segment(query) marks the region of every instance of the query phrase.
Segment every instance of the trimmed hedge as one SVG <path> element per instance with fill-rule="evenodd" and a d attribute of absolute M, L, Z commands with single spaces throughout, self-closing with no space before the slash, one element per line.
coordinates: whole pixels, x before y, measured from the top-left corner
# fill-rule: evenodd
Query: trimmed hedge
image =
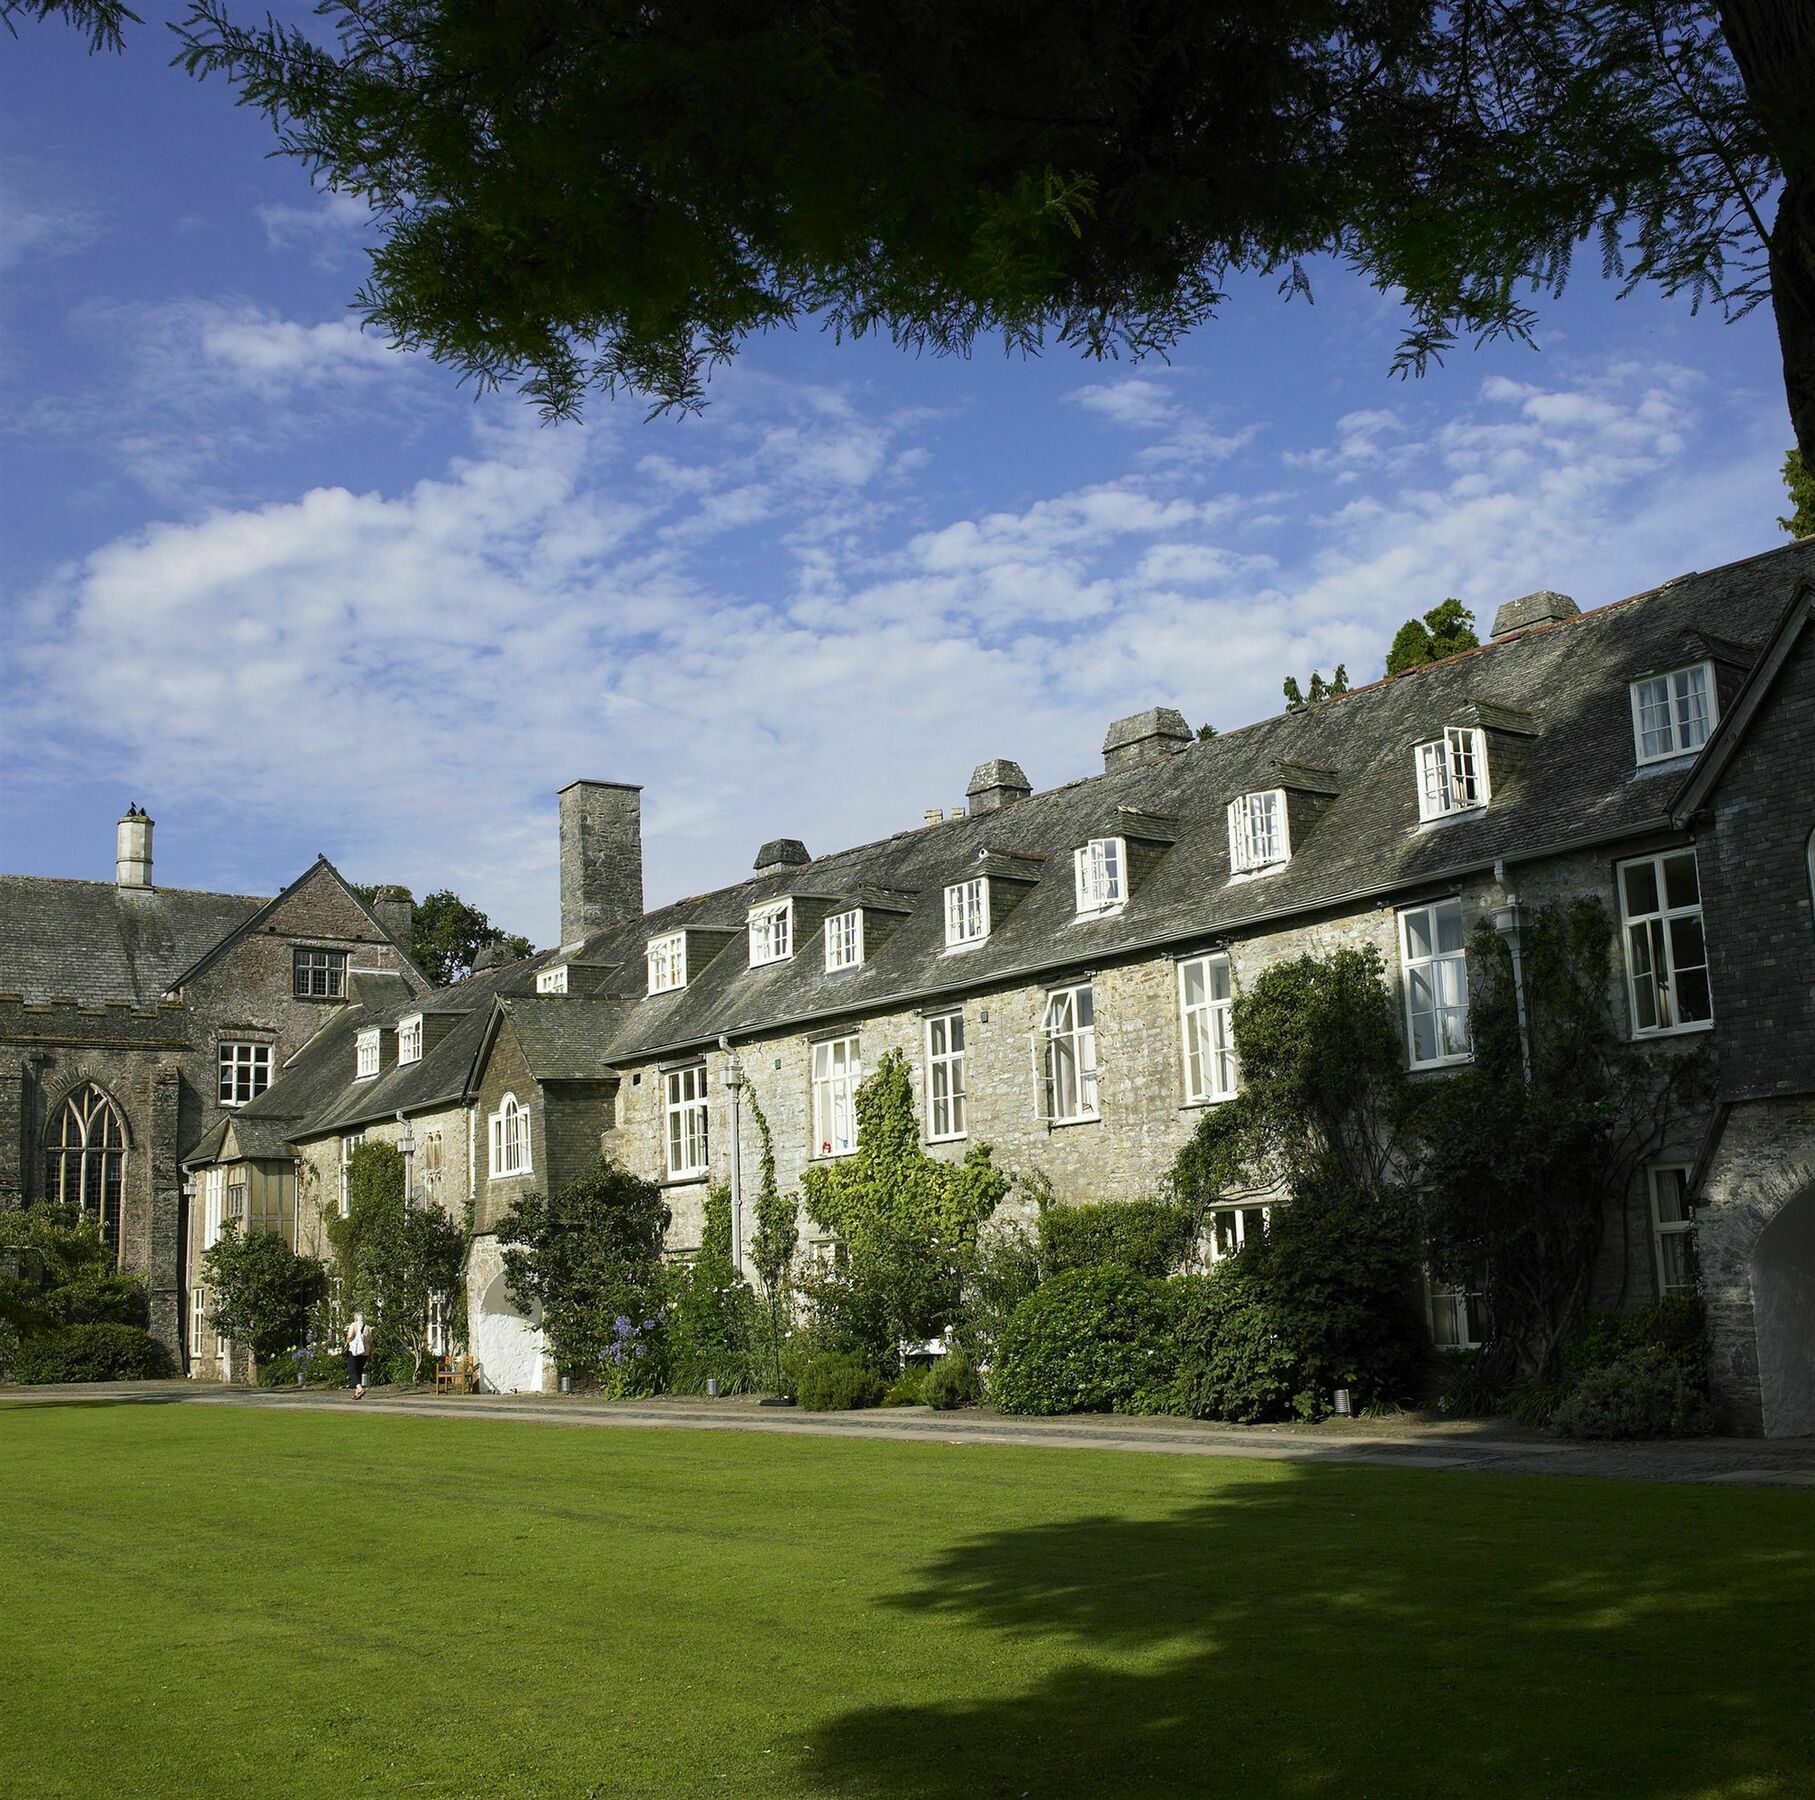
<path fill-rule="evenodd" d="M 1166 1285 L 1116 1263 L 1059 1274 L 1041 1286 L 1017 1307 L 1003 1331 L 990 1381 L 991 1398 L 1004 1411 L 1040 1415 L 1087 1411 L 1150 1413 L 1166 1411 L 1176 1358 L 1171 1338 L 1171 1310 Z"/>
<path fill-rule="evenodd" d="M 1195 1210 L 1167 1201 L 1144 1199 L 1048 1207 L 1040 1214 L 1039 1227 L 1042 1261 L 1049 1276 L 1116 1263 L 1146 1277 L 1160 1279 L 1178 1270 L 1189 1256 L 1200 1224 Z"/>
<path fill-rule="evenodd" d="M 1179 1362 L 1173 1384 L 1171 1409 L 1187 1417 L 1251 1423 L 1281 1419 L 1308 1410 L 1300 1362 L 1280 1329 L 1281 1319 L 1263 1296 L 1252 1265 L 1239 1256 L 1221 1263 L 1209 1274 L 1181 1277 L 1173 1282 Z"/>
<path fill-rule="evenodd" d="M 17 1379 L 25 1384 L 154 1379 L 172 1375 L 172 1359 L 164 1345 L 142 1328 L 118 1323 L 75 1324 L 24 1339 L 14 1360 Z"/>

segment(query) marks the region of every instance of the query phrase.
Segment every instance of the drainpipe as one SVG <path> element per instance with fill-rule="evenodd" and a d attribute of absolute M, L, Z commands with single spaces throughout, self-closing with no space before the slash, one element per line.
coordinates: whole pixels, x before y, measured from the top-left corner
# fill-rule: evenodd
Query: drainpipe
<path fill-rule="evenodd" d="M 416 1147 L 412 1126 L 401 1109 L 394 1115 L 402 1130 L 397 1146 L 404 1161 L 404 1205 L 406 1213 L 412 1209 L 414 1189 L 414 1158 Z"/>
<path fill-rule="evenodd" d="M 719 1047 L 729 1060 L 725 1080 L 731 1096 L 731 1222 L 733 1267 L 741 1276 L 743 1264 L 742 1198 L 741 1185 L 741 1091 L 744 1084 L 743 1071 L 727 1035 L 720 1035 Z"/>
<path fill-rule="evenodd" d="M 1495 912 L 1492 924 L 1507 946 L 1511 959 L 1523 1072 L 1528 1085 L 1532 1078 L 1531 1046 L 1522 968 L 1522 908 L 1517 896 L 1506 889 L 1506 867 L 1503 859 L 1495 864 L 1495 878 L 1505 896 L 1504 902 Z"/>

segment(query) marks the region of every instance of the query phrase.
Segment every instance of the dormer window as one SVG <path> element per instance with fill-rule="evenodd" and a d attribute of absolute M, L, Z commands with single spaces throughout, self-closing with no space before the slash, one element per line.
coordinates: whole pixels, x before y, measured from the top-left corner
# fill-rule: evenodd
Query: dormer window
<path fill-rule="evenodd" d="M 750 909 L 748 917 L 749 951 L 750 966 L 755 967 L 787 960 L 792 952 L 792 900 L 785 900 Z"/>
<path fill-rule="evenodd" d="M 1105 912 L 1123 904 L 1127 896 L 1127 861 L 1125 840 L 1119 838 L 1092 839 L 1074 853 L 1077 912 L 1081 915 Z"/>
<path fill-rule="evenodd" d="M 1711 662 L 1705 662 L 1636 681 L 1630 687 L 1637 762 L 1641 765 L 1696 751 L 1705 743 L 1718 717 L 1718 703 Z"/>
<path fill-rule="evenodd" d="M 568 990 L 568 967 L 564 964 L 539 971 L 536 978 L 536 991 L 540 994 L 566 994 Z"/>
<path fill-rule="evenodd" d="M 827 918 L 824 925 L 824 968 L 829 972 L 860 966 L 864 959 L 863 914 L 859 907 L 834 914 Z"/>
<path fill-rule="evenodd" d="M 1227 808 L 1231 868 L 1234 873 L 1250 873 L 1289 860 L 1290 849 L 1285 792 L 1282 788 L 1242 795 Z"/>
<path fill-rule="evenodd" d="M 421 1014 L 398 1021 L 398 1061 L 399 1065 L 415 1063 L 421 1059 L 423 1048 L 423 1022 Z"/>
<path fill-rule="evenodd" d="M 980 943 L 988 937 L 990 926 L 988 884 L 985 878 L 979 877 L 948 885 L 945 889 L 945 943 L 949 949 Z"/>
<path fill-rule="evenodd" d="M 686 945 L 685 933 L 676 932 L 649 940 L 647 947 L 648 992 L 653 995 L 683 988 L 687 984 Z"/>
<path fill-rule="evenodd" d="M 356 1079 L 362 1080 L 377 1077 L 380 1067 L 380 1031 L 376 1029 L 359 1031 L 356 1041 Z"/>
<path fill-rule="evenodd" d="M 1419 744 L 1415 749 L 1420 820 L 1428 821 L 1485 807 L 1490 794 L 1484 732 L 1476 728 L 1447 727 L 1442 738 Z"/>

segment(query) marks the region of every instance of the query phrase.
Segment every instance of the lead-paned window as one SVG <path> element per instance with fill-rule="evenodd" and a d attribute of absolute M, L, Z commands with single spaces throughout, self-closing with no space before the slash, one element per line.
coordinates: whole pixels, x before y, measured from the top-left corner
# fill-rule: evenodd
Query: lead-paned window
<path fill-rule="evenodd" d="M 858 966 L 864 961 L 863 911 L 859 908 L 832 914 L 824 922 L 824 968 L 830 972 Z"/>
<path fill-rule="evenodd" d="M 1693 1292 L 1696 1284 L 1693 1257 L 1694 1208 L 1690 1200 L 1688 1184 L 1691 1171 L 1687 1165 L 1655 1165 L 1648 1170 L 1658 1293 L 1661 1298 L 1677 1292 Z"/>
<path fill-rule="evenodd" d="M 1416 1068 L 1465 1060 L 1471 1053 L 1468 985 L 1461 902 L 1455 898 L 1404 910 L 1400 915 L 1401 950 L 1410 1063 Z"/>
<path fill-rule="evenodd" d="M 672 1179 L 704 1174 L 708 1166 L 708 1095 L 706 1066 L 700 1063 L 664 1074 L 665 1096 L 667 1174 Z"/>
<path fill-rule="evenodd" d="M 650 940 L 646 953 L 649 993 L 656 994 L 683 988 L 687 981 L 685 933 L 672 933 Z"/>
<path fill-rule="evenodd" d="M 1122 904 L 1127 897 L 1125 840 L 1118 838 L 1093 839 L 1073 853 L 1077 911 L 1081 914 L 1106 911 Z"/>
<path fill-rule="evenodd" d="M 812 1047 L 812 1104 L 814 1155 L 826 1157 L 844 1154 L 856 1148 L 855 1094 L 862 1077 L 859 1039 L 855 1035 L 816 1042 Z"/>
<path fill-rule="evenodd" d="M 203 1211 L 202 1248 L 204 1253 L 213 1247 L 220 1237 L 225 1218 L 225 1172 L 221 1167 L 213 1166 L 203 1170 L 201 1189 Z"/>
<path fill-rule="evenodd" d="M 965 1052 L 964 1020 L 961 1011 L 930 1017 L 927 1022 L 928 1137 L 934 1141 L 958 1138 L 966 1135 Z"/>
<path fill-rule="evenodd" d="M 1717 700 L 1711 664 L 1704 662 L 1631 683 L 1631 697 L 1637 762 L 1643 764 L 1694 751 L 1705 743 L 1717 718 Z"/>
<path fill-rule="evenodd" d="M 990 927 L 987 881 L 980 877 L 948 885 L 945 889 L 945 939 L 947 947 L 957 947 L 981 941 L 987 937 Z"/>
<path fill-rule="evenodd" d="M 198 1287 L 191 1290 L 189 1351 L 192 1358 L 198 1358 L 204 1354 L 206 1322 L 206 1294 L 204 1288 Z"/>
<path fill-rule="evenodd" d="M 1490 797 L 1485 736 L 1479 729 L 1448 727 L 1442 738 L 1419 744 L 1416 749 L 1420 819 L 1429 820 L 1484 807 Z"/>
<path fill-rule="evenodd" d="M 293 989 L 296 997 L 343 997 L 346 985 L 347 955 L 346 951 L 310 948 L 296 948 L 293 953 Z"/>
<path fill-rule="evenodd" d="M 89 1082 L 63 1101 L 48 1123 L 46 1138 L 46 1200 L 73 1207 L 98 1228 L 114 1257 L 120 1255 L 126 1145 L 124 1121 L 101 1087 Z"/>
<path fill-rule="evenodd" d="M 238 1106 L 253 1100 L 270 1085 L 271 1047 L 268 1043 L 224 1042 L 218 1045 L 218 1099 L 223 1106 Z"/>
<path fill-rule="evenodd" d="M 1039 1059 L 1041 1115 L 1052 1124 L 1098 1118 L 1098 1081 L 1093 991 L 1089 982 L 1048 993 L 1042 1020 Z"/>
<path fill-rule="evenodd" d="M 1234 873 L 1248 873 L 1289 859 L 1289 844 L 1285 795 L 1282 789 L 1243 794 L 1227 808 L 1231 868 Z"/>
<path fill-rule="evenodd" d="M 340 1172 L 339 1213 L 343 1218 L 348 1215 L 350 1207 L 350 1179 L 352 1162 L 355 1153 L 364 1140 L 364 1131 L 342 1135 L 340 1142 L 341 1151 Z"/>
<path fill-rule="evenodd" d="M 1236 1092 L 1237 1069 L 1232 1034 L 1232 990 L 1229 960 L 1224 955 L 1189 958 L 1179 964 L 1181 1022 L 1183 1041 L 1186 1101 L 1193 1104 L 1229 1098 Z"/>
<path fill-rule="evenodd" d="M 1712 1022 L 1711 991 L 1695 851 L 1686 849 L 1628 861 L 1619 867 L 1619 881 L 1628 976 L 1635 1035 L 1653 1035 L 1705 1027 Z"/>

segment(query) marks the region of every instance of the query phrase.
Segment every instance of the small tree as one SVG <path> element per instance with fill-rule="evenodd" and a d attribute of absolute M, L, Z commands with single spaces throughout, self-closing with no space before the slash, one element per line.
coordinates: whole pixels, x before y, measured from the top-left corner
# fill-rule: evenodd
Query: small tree
<path fill-rule="evenodd" d="M 798 1208 L 794 1197 L 779 1194 L 771 1132 L 753 1086 L 747 1084 L 744 1090 L 759 1137 L 759 1179 L 749 1257 L 761 1284 L 768 1329 L 768 1343 L 774 1392 L 782 1391 L 781 1343 L 789 1306 L 789 1281 L 798 1242 Z"/>
<path fill-rule="evenodd" d="M 1319 671 L 1313 671 L 1309 680 L 1308 690 L 1302 690 L 1296 678 L 1288 675 L 1281 684 L 1288 711 L 1299 711 L 1345 694 L 1349 691 L 1345 664 L 1338 663 L 1328 681 Z"/>
<path fill-rule="evenodd" d="M 261 1230 L 243 1236 L 238 1220 L 229 1220 L 203 1258 L 204 1279 L 214 1299 L 208 1319 L 216 1334 L 245 1345 L 252 1356 L 254 1377 L 259 1364 L 301 1343 L 306 1331 L 310 1313 L 326 1293 L 326 1275 L 320 1261 L 294 1253 L 279 1235 Z"/>
<path fill-rule="evenodd" d="M 661 1254 L 671 1215 L 657 1185 L 602 1157 L 592 1170 L 551 1197 L 524 1195 L 497 1226 L 511 1298 L 526 1316 L 538 1313 L 562 1373 L 596 1378 L 609 1367 L 626 1375 L 624 1390 L 652 1385 L 658 1372 L 649 1359 L 663 1317 Z M 643 1352 L 635 1380 L 619 1364 L 631 1337 Z"/>
<path fill-rule="evenodd" d="M 1385 672 L 1390 676 L 1409 668 L 1437 661 L 1478 645 L 1472 613 L 1456 597 L 1449 597 L 1418 619 L 1408 620 L 1396 633 L 1386 659 Z"/>

